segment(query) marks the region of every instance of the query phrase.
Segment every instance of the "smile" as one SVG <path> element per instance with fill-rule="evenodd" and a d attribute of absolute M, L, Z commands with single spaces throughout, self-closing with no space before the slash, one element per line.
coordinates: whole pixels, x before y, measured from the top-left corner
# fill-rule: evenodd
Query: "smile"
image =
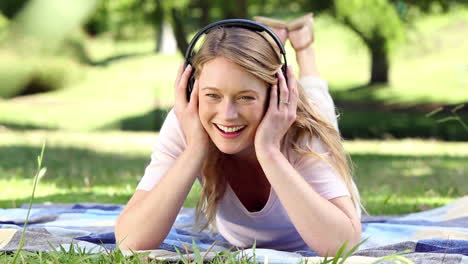
<path fill-rule="evenodd" d="M 236 132 L 246 127 L 247 126 L 241 126 L 227 127 L 219 124 L 215 124 L 218 128 L 222 130 L 223 132 L 230 133 Z"/>
<path fill-rule="evenodd" d="M 220 132 L 222 136 L 229 138 L 233 138 L 239 136 L 241 133 L 247 126 L 239 126 L 227 127 L 219 124 L 215 124 L 215 125 Z"/>

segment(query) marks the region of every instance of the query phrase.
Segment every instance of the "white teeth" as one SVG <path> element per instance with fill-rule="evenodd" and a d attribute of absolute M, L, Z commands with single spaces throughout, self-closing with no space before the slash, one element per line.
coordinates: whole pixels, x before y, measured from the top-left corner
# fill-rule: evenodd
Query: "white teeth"
<path fill-rule="evenodd" d="M 245 126 L 230 127 L 226 127 L 219 124 L 216 124 L 218 128 L 219 128 L 224 131 L 224 132 L 229 133 L 235 132 L 245 127 Z"/>

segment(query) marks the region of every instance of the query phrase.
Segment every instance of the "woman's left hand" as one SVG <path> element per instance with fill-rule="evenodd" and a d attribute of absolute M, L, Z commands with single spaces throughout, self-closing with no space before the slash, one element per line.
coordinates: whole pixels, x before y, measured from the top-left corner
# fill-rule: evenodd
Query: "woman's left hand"
<path fill-rule="evenodd" d="M 262 151 L 279 150 L 281 141 L 284 136 L 296 119 L 296 115 L 298 99 L 297 83 L 291 68 L 290 65 L 287 69 L 288 84 L 281 70 L 278 70 L 277 74 L 279 86 L 279 90 L 277 84 L 273 85 L 270 91 L 270 97 L 268 109 L 257 129 L 254 142 L 256 151 L 258 156 Z"/>

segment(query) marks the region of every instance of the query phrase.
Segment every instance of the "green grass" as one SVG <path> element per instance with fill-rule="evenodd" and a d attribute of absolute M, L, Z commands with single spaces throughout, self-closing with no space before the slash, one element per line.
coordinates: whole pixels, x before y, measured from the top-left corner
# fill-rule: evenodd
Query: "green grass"
<path fill-rule="evenodd" d="M 48 172 L 42 179 L 36 191 L 35 202 L 96 202 L 125 204 L 133 193 L 138 182 L 141 178 L 148 163 L 152 145 L 156 140 L 157 133 L 127 132 L 76 132 L 40 131 L 25 132 L 3 131 L 0 135 L 0 184 L 3 190 L 0 194 L 0 207 L 5 208 L 15 207 L 29 201 L 30 191 L 36 167 L 36 157 L 40 150 L 43 140 L 48 140 L 43 163 Z M 371 214 L 402 214 L 440 206 L 448 203 L 461 196 L 468 195 L 468 187 L 465 183 L 468 172 L 468 143 L 461 143 L 415 140 L 366 141 L 358 140 L 346 142 L 345 147 L 351 154 L 356 167 L 355 178 L 360 190 L 363 201 Z M 201 187 L 195 184 L 184 206 L 194 207 Z"/>
<path fill-rule="evenodd" d="M 126 120 L 147 114 L 157 108 L 168 108 L 173 102 L 173 85 L 178 65 L 183 58 L 179 55 L 152 55 L 154 40 L 143 40 L 114 43 L 104 37 L 86 41 L 86 46 L 92 61 L 101 62 L 110 57 L 126 54 L 134 54 L 135 56 L 113 61 L 105 66 L 81 66 L 73 70 L 80 73 L 78 78 L 61 90 L 44 94 L 20 97 L 9 100 L 0 100 L 0 124 L 17 129 L 30 129 L 34 128 L 78 130 L 85 131 L 109 129 L 123 129 Z M 415 31 L 411 31 L 406 42 L 402 43 L 392 58 L 391 84 L 383 89 L 347 93 L 342 91 L 365 84 L 369 76 L 369 57 L 361 41 L 347 29 L 326 16 L 317 16 L 316 21 L 316 48 L 320 71 L 324 78 L 328 80 L 332 91 L 338 99 L 343 99 L 386 104 L 399 103 L 459 103 L 468 101 L 468 63 L 468 10 L 462 9 L 443 16 L 432 16 L 415 23 Z M 288 43 L 287 51 L 290 64 L 295 64 L 292 49 Z M 63 68 L 71 67 L 64 62 Z"/>

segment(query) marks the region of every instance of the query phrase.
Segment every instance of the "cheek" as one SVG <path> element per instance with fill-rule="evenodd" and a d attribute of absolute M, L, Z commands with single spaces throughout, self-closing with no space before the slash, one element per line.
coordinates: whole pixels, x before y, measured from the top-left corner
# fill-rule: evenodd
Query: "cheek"
<path fill-rule="evenodd" d="M 265 106 L 263 103 L 259 103 L 256 109 L 252 109 L 249 111 L 251 114 L 251 120 L 258 126 L 259 124 L 262 120 L 265 114 L 265 110 L 266 110 Z"/>
<path fill-rule="evenodd" d="M 207 128 L 207 124 L 209 123 L 209 119 L 211 116 L 211 114 L 210 109 L 206 103 L 202 102 L 199 101 L 198 111 L 200 119 L 201 122 L 204 127 Z"/>
<path fill-rule="evenodd" d="M 260 105 L 262 106 L 260 111 L 258 112 L 260 112 L 262 117 L 264 116 L 268 109 L 269 105 L 269 99 L 266 95 L 261 101 L 262 101 Z"/>

